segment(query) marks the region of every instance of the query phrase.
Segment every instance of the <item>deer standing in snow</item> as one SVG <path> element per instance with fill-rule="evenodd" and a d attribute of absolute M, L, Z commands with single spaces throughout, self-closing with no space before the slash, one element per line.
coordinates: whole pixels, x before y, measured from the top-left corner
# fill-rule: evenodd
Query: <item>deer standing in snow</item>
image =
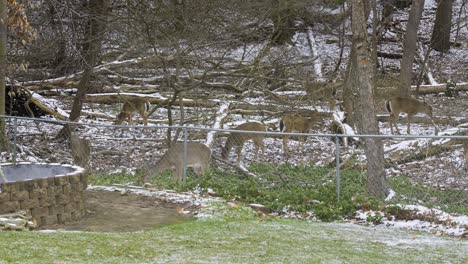
<path fill-rule="evenodd" d="M 316 123 L 323 122 L 320 116 L 314 117 L 308 117 L 297 115 L 287 114 L 283 116 L 280 122 L 280 132 L 293 133 L 291 132 L 307 133 L 311 129 L 313 124 Z M 285 135 L 283 138 L 283 147 L 284 157 L 287 158 L 288 156 L 288 143 L 289 135 Z M 306 138 L 305 136 L 300 136 L 299 139 L 301 143 L 301 151 L 303 150 L 303 146 L 305 142 Z"/>
<path fill-rule="evenodd" d="M 148 124 L 148 115 L 150 108 L 150 104 L 147 100 L 147 99 L 139 97 L 134 97 L 126 100 L 123 105 L 121 112 L 117 115 L 114 124 L 119 125 L 120 125 L 126 118 L 129 125 L 133 125 L 132 119 L 133 113 L 136 112 L 143 118 L 144 125 L 147 126 Z"/>
<path fill-rule="evenodd" d="M 428 103 L 419 101 L 415 99 L 411 98 L 398 97 L 394 97 L 386 101 L 386 110 L 390 113 L 389 120 L 392 135 L 393 133 L 393 126 L 395 126 L 397 133 L 400 134 L 400 132 L 396 123 L 398 121 L 400 113 L 406 113 L 408 117 L 407 123 L 407 134 L 410 134 L 410 128 L 411 118 L 418 113 L 425 113 L 430 119 L 435 127 L 436 133 L 437 135 L 437 127 L 434 122 L 433 119 L 432 107 Z"/>
<path fill-rule="evenodd" d="M 168 170 L 172 171 L 177 181 L 181 181 L 183 179 L 184 161 L 185 160 L 187 168 L 192 168 L 197 175 L 201 176 L 205 174 L 209 167 L 212 151 L 208 146 L 202 143 L 192 142 L 188 142 L 186 146 L 187 150 L 186 161 L 185 158 L 185 147 L 184 143 L 175 143 L 156 163 L 143 168 L 144 181 L 147 182 L 153 177 L 162 173 Z"/>
<path fill-rule="evenodd" d="M 231 132 L 227 139 L 225 145 L 222 149 L 221 155 L 223 159 L 227 159 L 230 151 L 235 146 L 237 150 L 237 165 L 239 166 L 241 158 L 241 154 L 244 143 L 249 140 L 252 139 L 255 145 L 255 155 L 254 159 L 257 160 L 258 156 L 259 149 L 261 148 L 262 154 L 262 160 L 263 160 L 265 148 L 263 141 L 265 135 L 258 133 L 251 133 Z M 234 130 L 255 131 L 266 131 L 267 127 L 263 124 L 258 122 L 246 122 L 232 129 Z"/>

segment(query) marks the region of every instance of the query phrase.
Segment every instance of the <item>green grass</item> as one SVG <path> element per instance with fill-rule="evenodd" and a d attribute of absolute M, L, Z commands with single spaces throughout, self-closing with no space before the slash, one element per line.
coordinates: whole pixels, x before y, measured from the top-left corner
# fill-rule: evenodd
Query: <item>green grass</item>
<path fill-rule="evenodd" d="M 419 183 L 412 183 L 408 177 L 404 176 L 399 176 L 389 180 L 389 183 L 399 196 L 403 196 L 398 201 L 403 204 L 421 204 L 430 208 L 435 207 L 441 208 L 443 210 L 450 213 L 457 213 L 468 214 L 468 192 L 461 190 L 449 190 L 451 189 L 444 190 L 436 189 L 432 187 L 426 187 Z"/>
<path fill-rule="evenodd" d="M 467 259 L 468 244 L 467 240 L 459 240 L 412 232 L 406 232 L 396 229 L 379 228 L 337 223 L 317 223 L 308 221 L 258 218 L 247 208 L 229 208 L 222 205 L 216 205 L 217 217 L 206 220 L 198 220 L 167 226 L 144 232 L 122 233 L 82 233 L 60 232 L 49 233 L 35 232 L 0 232 L 0 262 L 41 263 L 146 263 L 150 262 L 161 263 L 321 263 L 325 262 L 370 263 L 466 263 Z"/>
<path fill-rule="evenodd" d="M 303 212 L 313 211 L 318 218 L 324 221 L 331 221 L 355 215 L 356 210 L 363 209 L 379 209 L 384 203 L 366 196 L 366 175 L 356 170 L 341 170 L 341 192 L 340 199 L 338 203 L 335 174 L 326 177 L 332 168 L 285 164 L 278 166 L 274 166 L 267 164 L 254 164 L 248 169 L 260 177 L 256 178 L 243 176 L 238 173 L 212 168 L 210 172 L 202 177 L 195 177 L 192 172 L 184 182 L 175 182 L 169 172 L 153 178 L 152 183 L 158 188 L 185 191 L 200 188 L 204 191 L 212 189 L 220 196 L 228 200 L 234 200 L 249 203 L 258 203 L 266 206 L 273 211 L 280 212 L 287 208 L 292 211 Z M 438 190 L 409 182 L 409 178 L 403 176 L 390 179 L 389 184 L 399 195 L 398 200 L 392 200 L 391 203 L 404 203 L 421 204 L 431 207 L 438 206 L 447 212 L 468 213 L 467 193 L 459 190 Z M 96 185 L 105 185 L 113 183 L 121 183 L 142 184 L 142 176 L 125 173 L 108 175 L 95 175 L 90 177 L 89 182 Z"/>

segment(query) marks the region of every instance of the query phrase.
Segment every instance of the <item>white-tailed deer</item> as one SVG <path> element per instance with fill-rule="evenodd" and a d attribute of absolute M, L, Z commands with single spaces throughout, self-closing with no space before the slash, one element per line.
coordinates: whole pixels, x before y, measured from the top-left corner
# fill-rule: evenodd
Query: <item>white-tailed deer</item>
<path fill-rule="evenodd" d="M 154 164 L 148 166 L 143 169 L 144 181 L 148 183 L 151 178 L 168 170 L 172 171 L 177 181 L 181 181 L 183 177 L 185 149 L 184 143 L 176 143 L 163 155 L 159 161 Z M 192 168 L 197 175 L 202 176 L 208 170 L 211 157 L 211 149 L 206 145 L 202 143 L 192 142 L 188 142 L 187 145 L 186 166 Z"/>
<path fill-rule="evenodd" d="M 287 114 L 283 116 L 280 122 L 280 132 L 293 133 L 291 132 L 307 133 L 312 127 L 313 123 L 323 122 L 320 116 L 314 117 L 306 117 L 298 115 Z M 288 156 L 288 143 L 289 135 L 285 135 L 283 138 L 283 150 L 285 158 L 289 157 Z M 299 139 L 301 142 L 301 151 L 303 150 L 303 146 L 306 139 L 306 136 L 300 136 Z"/>
<path fill-rule="evenodd" d="M 435 128 L 436 133 L 437 135 L 437 127 L 433 119 L 432 112 L 432 108 L 429 104 L 425 102 L 421 102 L 415 99 L 411 98 L 398 97 L 394 97 L 391 99 L 386 101 L 386 108 L 390 115 L 389 120 L 392 135 L 393 133 L 393 126 L 395 126 L 397 133 L 400 134 L 399 128 L 396 123 L 398 121 L 400 113 L 406 113 L 408 118 L 407 123 L 407 134 L 410 134 L 410 128 L 411 118 L 418 113 L 425 113 L 429 117 Z"/>
<path fill-rule="evenodd" d="M 335 100 L 336 88 L 332 86 L 334 84 L 330 82 L 311 82 L 307 80 L 303 82 L 303 86 L 306 92 L 308 98 L 312 100 L 315 106 L 317 100 L 320 101 L 327 101 L 330 111 L 332 111 L 335 107 Z"/>
<path fill-rule="evenodd" d="M 121 112 L 117 115 L 114 124 L 119 125 L 120 125 L 126 118 L 129 125 L 132 125 L 132 117 L 134 112 L 137 112 L 143 119 L 144 125 L 147 126 L 148 124 L 148 113 L 150 109 L 150 103 L 145 98 L 133 97 L 135 98 L 130 98 L 125 101 L 122 108 Z"/>
<path fill-rule="evenodd" d="M 237 165 L 239 166 L 241 158 L 241 154 L 244 143 L 248 140 L 252 139 L 255 146 L 255 155 L 254 159 L 257 160 L 258 156 L 259 149 L 261 148 L 262 154 L 262 161 L 263 159 L 265 149 L 263 141 L 265 134 L 255 133 L 256 134 L 249 133 L 231 132 L 227 139 L 225 145 L 222 149 L 221 155 L 223 159 L 227 159 L 230 151 L 235 146 L 237 150 Z M 232 129 L 234 130 L 255 131 L 266 131 L 267 127 L 263 124 L 258 122 L 246 122 Z"/>

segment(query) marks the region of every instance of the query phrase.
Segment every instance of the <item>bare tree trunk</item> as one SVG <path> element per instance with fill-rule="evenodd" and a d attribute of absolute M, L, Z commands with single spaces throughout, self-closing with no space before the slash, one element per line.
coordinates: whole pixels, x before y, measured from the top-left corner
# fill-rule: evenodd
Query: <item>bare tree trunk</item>
<path fill-rule="evenodd" d="M 452 10 L 453 4 L 452 0 L 440 0 L 437 9 L 436 13 L 436 17 L 434 26 L 431 41 L 431 47 L 436 50 L 442 52 L 447 52 L 450 48 L 450 34 L 451 30 Z"/>
<path fill-rule="evenodd" d="M 93 72 L 93 67 L 96 65 L 98 56 L 101 48 L 101 44 L 103 37 L 106 21 L 107 10 L 109 5 L 109 0 L 90 0 L 88 8 L 89 8 L 89 16 L 88 25 L 86 29 L 84 48 L 84 63 L 85 65 L 83 74 L 78 85 L 78 90 L 76 95 L 75 95 L 69 119 L 72 121 L 78 121 L 79 117 L 80 117 L 83 103 L 83 99 L 86 94 L 92 91 L 90 83 Z M 70 127 L 66 125 L 58 135 L 69 138 L 70 133 Z"/>
<path fill-rule="evenodd" d="M 373 75 L 372 63 L 368 54 L 367 33 L 367 17 L 365 13 L 365 0 L 353 0 L 352 21 L 353 41 L 355 48 L 355 52 L 354 57 L 350 58 L 355 69 L 358 90 L 356 118 L 359 120 L 358 125 L 360 133 L 367 134 L 379 134 L 378 125 L 374 107 L 372 74 Z M 388 190 L 384 168 L 384 156 L 382 139 L 377 138 L 365 138 L 365 151 L 367 160 L 368 170 L 367 190 L 369 195 L 378 198 L 384 198 Z"/>
<path fill-rule="evenodd" d="M 404 51 L 400 69 L 400 96 L 407 97 L 411 97 L 411 90 L 410 92 L 412 77 L 412 69 L 414 58 L 416 52 L 417 46 L 417 33 L 422 15 L 424 7 L 424 0 L 413 0 L 408 22 L 407 24 L 404 43 L 403 47 Z"/>
<path fill-rule="evenodd" d="M 355 91 L 357 80 L 356 81 L 357 76 L 355 71 L 355 67 L 353 67 L 352 59 L 351 58 L 355 57 L 355 46 L 353 42 L 351 49 L 350 56 L 347 67 L 345 78 L 345 83 L 343 87 L 344 91 L 343 92 L 343 105 L 346 115 L 346 123 L 354 127 L 355 123 L 355 114 L 354 112 L 356 108 L 354 104 L 357 101 L 356 97 L 357 95 Z"/>
<path fill-rule="evenodd" d="M 359 80 L 357 74 L 355 66 L 352 62 L 352 58 L 356 57 L 356 46 L 353 41 L 350 54 L 350 59 L 348 62 L 345 78 L 345 82 L 343 94 L 343 104 L 346 115 L 346 123 L 354 127 L 356 123 L 356 111 L 358 111 L 358 108 L 356 104 L 358 95 L 357 90 Z M 365 18 L 367 19 L 370 13 L 369 0 L 363 0 Z"/>
<path fill-rule="evenodd" d="M 0 115 L 5 115 L 5 90 L 6 68 L 6 59 L 7 51 L 6 53 L 7 45 L 7 20 L 8 22 L 7 15 L 7 0 L 0 0 Z M 5 119 L 0 118 L 0 151 L 5 149 L 7 145 L 6 132 Z"/>

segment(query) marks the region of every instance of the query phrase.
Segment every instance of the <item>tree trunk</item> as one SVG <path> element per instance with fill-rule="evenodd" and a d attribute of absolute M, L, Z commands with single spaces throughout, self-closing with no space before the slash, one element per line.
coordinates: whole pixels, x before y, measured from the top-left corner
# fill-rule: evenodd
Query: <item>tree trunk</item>
<path fill-rule="evenodd" d="M 372 64 L 368 53 L 367 34 L 367 19 L 364 0 L 353 0 L 352 21 L 353 41 L 355 49 L 354 57 L 350 58 L 356 74 L 358 97 L 356 116 L 358 123 L 359 132 L 365 134 L 379 134 L 378 125 L 375 112 L 373 93 L 373 86 L 372 77 L 373 73 Z M 388 191 L 384 168 L 384 156 L 382 139 L 376 138 L 364 138 L 364 144 L 367 161 L 368 174 L 367 187 L 368 194 L 376 198 L 383 199 Z"/>
<path fill-rule="evenodd" d="M 5 115 L 5 88 L 6 70 L 6 66 L 7 33 L 7 0 L 0 0 L 0 115 Z M 0 151 L 6 150 L 7 142 L 6 136 L 6 132 L 5 119 L 0 118 Z"/>
<path fill-rule="evenodd" d="M 412 69 L 414 58 L 416 52 L 417 46 L 417 33 L 422 15 L 424 7 L 424 0 L 413 0 L 408 22 L 407 24 L 404 43 L 403 47 L 404 49 L 403 57 L 401 62 L 400 75 L 400 87 L 399 91 L 401 96 L 406 97 L 410 97 L 411 95 L 410 89 L 412 80 Z"/>
<path fill-rule="evenodd" d="M 343 104 L 346 115 L 346 120 L 344 121 L 352 127 L 356 126 L 356 115 L 355 111 L 359 111 L 356 104 L 358 95 L 357 90 L 359 79 L 358 73 L 356 71 L 356 65 L 352 63 L 352 58 L 356 57 L 356 47 L 353 41 L 350 54 L 350 59 L 348 62 L 345 78 L 345 83 L 343 87 Z M 364 13 L 366 20 L 369 16 L 370 12 L 369 4 L 369 0 L 364 0 L 363 7 Z"/>
<path fill-rule="evenodd" d="M 450 37 L 452 14 L 452 8 L 453 4 L 452 0 L 440 0 L 437 9 L 436 13 L 436 17 L 434 26 L 431 41 L 431 47 L 436 50 L 442 52 L 447 52 L 450 48 Z"/>
<path fill-rule="evenodd" d="M 83 99 L 86 94 L 92 91 L 90 84 L 91 78 L 93 73 L 93 69 L 97 62 L 97 58 L 101 48 L 106 21 L 107 12 L 110 0 L 90 0 L 88 7 L 89 11 L 88 25 L 86 29 L 84 46 L 83 50 L 84 52 L 84 64 L 85 66 L 83 74 L 78 85 L 78 90 L 73 102 L 70 118 L 71 121 L 78 121 L 79 117 L 80 117 L 83 103 Z M 70 126 L 65 126 L 59 134 L 59 136 L 69 137 L 70 133 Z"/>

